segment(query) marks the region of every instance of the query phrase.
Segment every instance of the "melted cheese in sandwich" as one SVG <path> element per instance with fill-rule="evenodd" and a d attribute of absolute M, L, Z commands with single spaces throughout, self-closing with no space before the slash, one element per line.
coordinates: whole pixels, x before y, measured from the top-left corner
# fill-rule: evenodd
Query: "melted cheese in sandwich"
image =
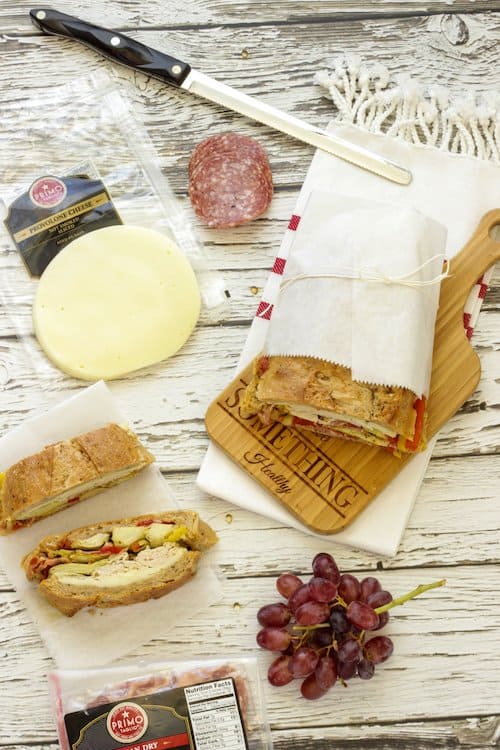
<path fill-rule="evenodd" d="M 101 588 L 113 588 L 139 585 L 155 580 L 159 573 L 175 567 L 187 553 L 186 549 L 175 544 L 168 543 L 163 546 L 142 551 L 134 559 L 129 559 L 126 552 L 115 555 L 110 562 L 93 569 L 90 575 L 69 573 L 64 572 L 65 565 L 56 566 L 50 570 L 50 576 L 56 576 L 61 583 L 77 585 L 79 589 L 86 586 L 90 589 Z"/>
<path fill-rule="evenodd" d="M 82 495 L 93 490 L 98 487 L 103 489 L 126 477 L 135 473 L 127 466 L 126 468 L 106 475 L 106 483 L 99 477 L 91 481 L 73 487 L 66 491 L 59 494 L 55 497 L 46 498 L 41 502 L 16 513 L 12 514 L 12 518 L 17 521 L 27 520 L 33 518 L 40 518 L 50 515 L 73 498 L 80 499 Z"/>
<path fill-rule="evenodd" d="M 384 425 L 368 421 L 363 420 L 331 411 L 321 410 L 315 410 L 308 407 L 292 404 L 283 404 L 290 414 L 305 419 L 321 424 L 335 426 L 335 422 L 348 423 L 367 431 L 386 437 L 395 437 L 397 433 Z M 347 426 L 342 430 L 347 431 Z"/>

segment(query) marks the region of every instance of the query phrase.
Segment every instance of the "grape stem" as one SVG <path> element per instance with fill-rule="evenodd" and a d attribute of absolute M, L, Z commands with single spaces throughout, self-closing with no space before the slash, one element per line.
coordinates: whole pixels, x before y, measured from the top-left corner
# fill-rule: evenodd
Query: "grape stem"
<path fill-rule="evenodd" d="M 399 597 L 386 604 L 376 608 L 374 611 L 378 614 L 385 612 L 392 608 L 403 604 L 429 590 L 445 585 L 447 579 L 441 579 L 441 580 L 428 584 L 422 584 L 406 594 Z"/>
<path fill-rule="evenodd" d="M 300 648 L 306 640 L 308 636 L 310 631 L 325 627 L 329 627 L 329 623 L 322 623 L 320 624 L 307 626 L 293 625 L 292 628 L 293 631 L 304 631 L 298 636 L 292 636 L 292 640 L 299 640 L 296 648 Z"/>
<path fill-rule="evenodd" d="M 329 623 L 324 622 L 326 623 L 319 623 L 321 624 L 303 626 L 299 625 L 294 625 L 292 626 L 292 630 L 303 631 L 309 631 L 321 628 L 330 627 Z"/>

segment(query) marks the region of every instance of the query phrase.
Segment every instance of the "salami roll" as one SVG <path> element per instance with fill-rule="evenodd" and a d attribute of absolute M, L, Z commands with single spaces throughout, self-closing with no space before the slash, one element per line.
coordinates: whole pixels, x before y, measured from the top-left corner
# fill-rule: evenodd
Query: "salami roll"
<path fill-rule="evenodd" d="M 228 228 L 247 223 L 261 215 L 269 206 L 273 192 L 272 176 L 266 152 L 257 142 L 249 137 L 229 132 L 206 139 L 195 148 L 189 164 L 189 195 L 195 212 L 204 223 L 213 228 Z"/>

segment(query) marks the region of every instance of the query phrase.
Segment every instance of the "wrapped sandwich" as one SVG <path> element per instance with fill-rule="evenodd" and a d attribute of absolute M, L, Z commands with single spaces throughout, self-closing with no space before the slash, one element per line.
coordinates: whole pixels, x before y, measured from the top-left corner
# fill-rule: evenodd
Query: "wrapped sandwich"
<path fill-rule="evenodd" d="M 274 290 L 279 280 L 279 289 L 268 312 L 269 325 L 245 395 L 243 410 L 246 415 L 257 414 L 263 422 L 277 421 L 331 437 L 352 440 L 384 448 L 399 456 L 425 449 L 426 401 L 430 385 L 435 324 L 446 248 L 446 229 L 435 221 L 408 207 L 354 199 L 320 190 L 312 190 L 294 235 L 282 278 L 272 280 Z"/>
<path fill-rule="evenodd" d="M 201 552 L 207 549 L 217 541 L 216 533 L 192 511 L 165 511 L 165 512 L 106 522 L 76 529 L 65 534 L 47 536 L 24 559 L 22 564 L 28 579 L 38 583 L 38 590 L 51 604 L 68 617 L 85 607 L 105 608 L 141 602 L 160 597 L 177 588 L 194 576 Z"/>
<path fill-rule="evenodd" d="M 253 377 L 246 391 L 242 407 L 243 414 L 247 416 L 257 414 L 262 423 L 280 422 L 287 425 L 292 425 L 327 436 L 348 439 L 386 448 L 398 455 L 423 450 L 425 446 L 425 398 L 419 398 L 407 388 L 372 385 L 354 381 L 348 368 L 308 357 L 262 356 L 254 360 Z"/>
<path fill-rule="evenodd" d="M 5 532 L 13 531 L 59 511 L 104 489 L 129 479 L 154 461 L 154 457 L 142 445 L 135 434 L 127 428 L 111 423 L 103 427 L 72 438 L 49 445 L 39 452 L 21 460 L 0 474 L 0 529 Z"/>

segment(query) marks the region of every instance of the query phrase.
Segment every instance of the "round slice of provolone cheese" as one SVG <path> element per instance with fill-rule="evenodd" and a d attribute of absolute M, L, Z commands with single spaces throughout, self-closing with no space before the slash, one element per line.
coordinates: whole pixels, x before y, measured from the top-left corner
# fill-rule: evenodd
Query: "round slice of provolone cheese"
<path fill-rule="evenodd" d="M 195 275 L 188 261 L 176 245 L 161 233 L 141 227 L 119 225 L 100 229 L 85 235 L 68 244 L 52 261 L 40 278 L 33 309 L 34 329 L 41 347 L 53 363 L 70 375 L 87 380 L 112 379 L 170 357 L 180 349 L 193 330 L 200 312 L 200 294 Z"/>

